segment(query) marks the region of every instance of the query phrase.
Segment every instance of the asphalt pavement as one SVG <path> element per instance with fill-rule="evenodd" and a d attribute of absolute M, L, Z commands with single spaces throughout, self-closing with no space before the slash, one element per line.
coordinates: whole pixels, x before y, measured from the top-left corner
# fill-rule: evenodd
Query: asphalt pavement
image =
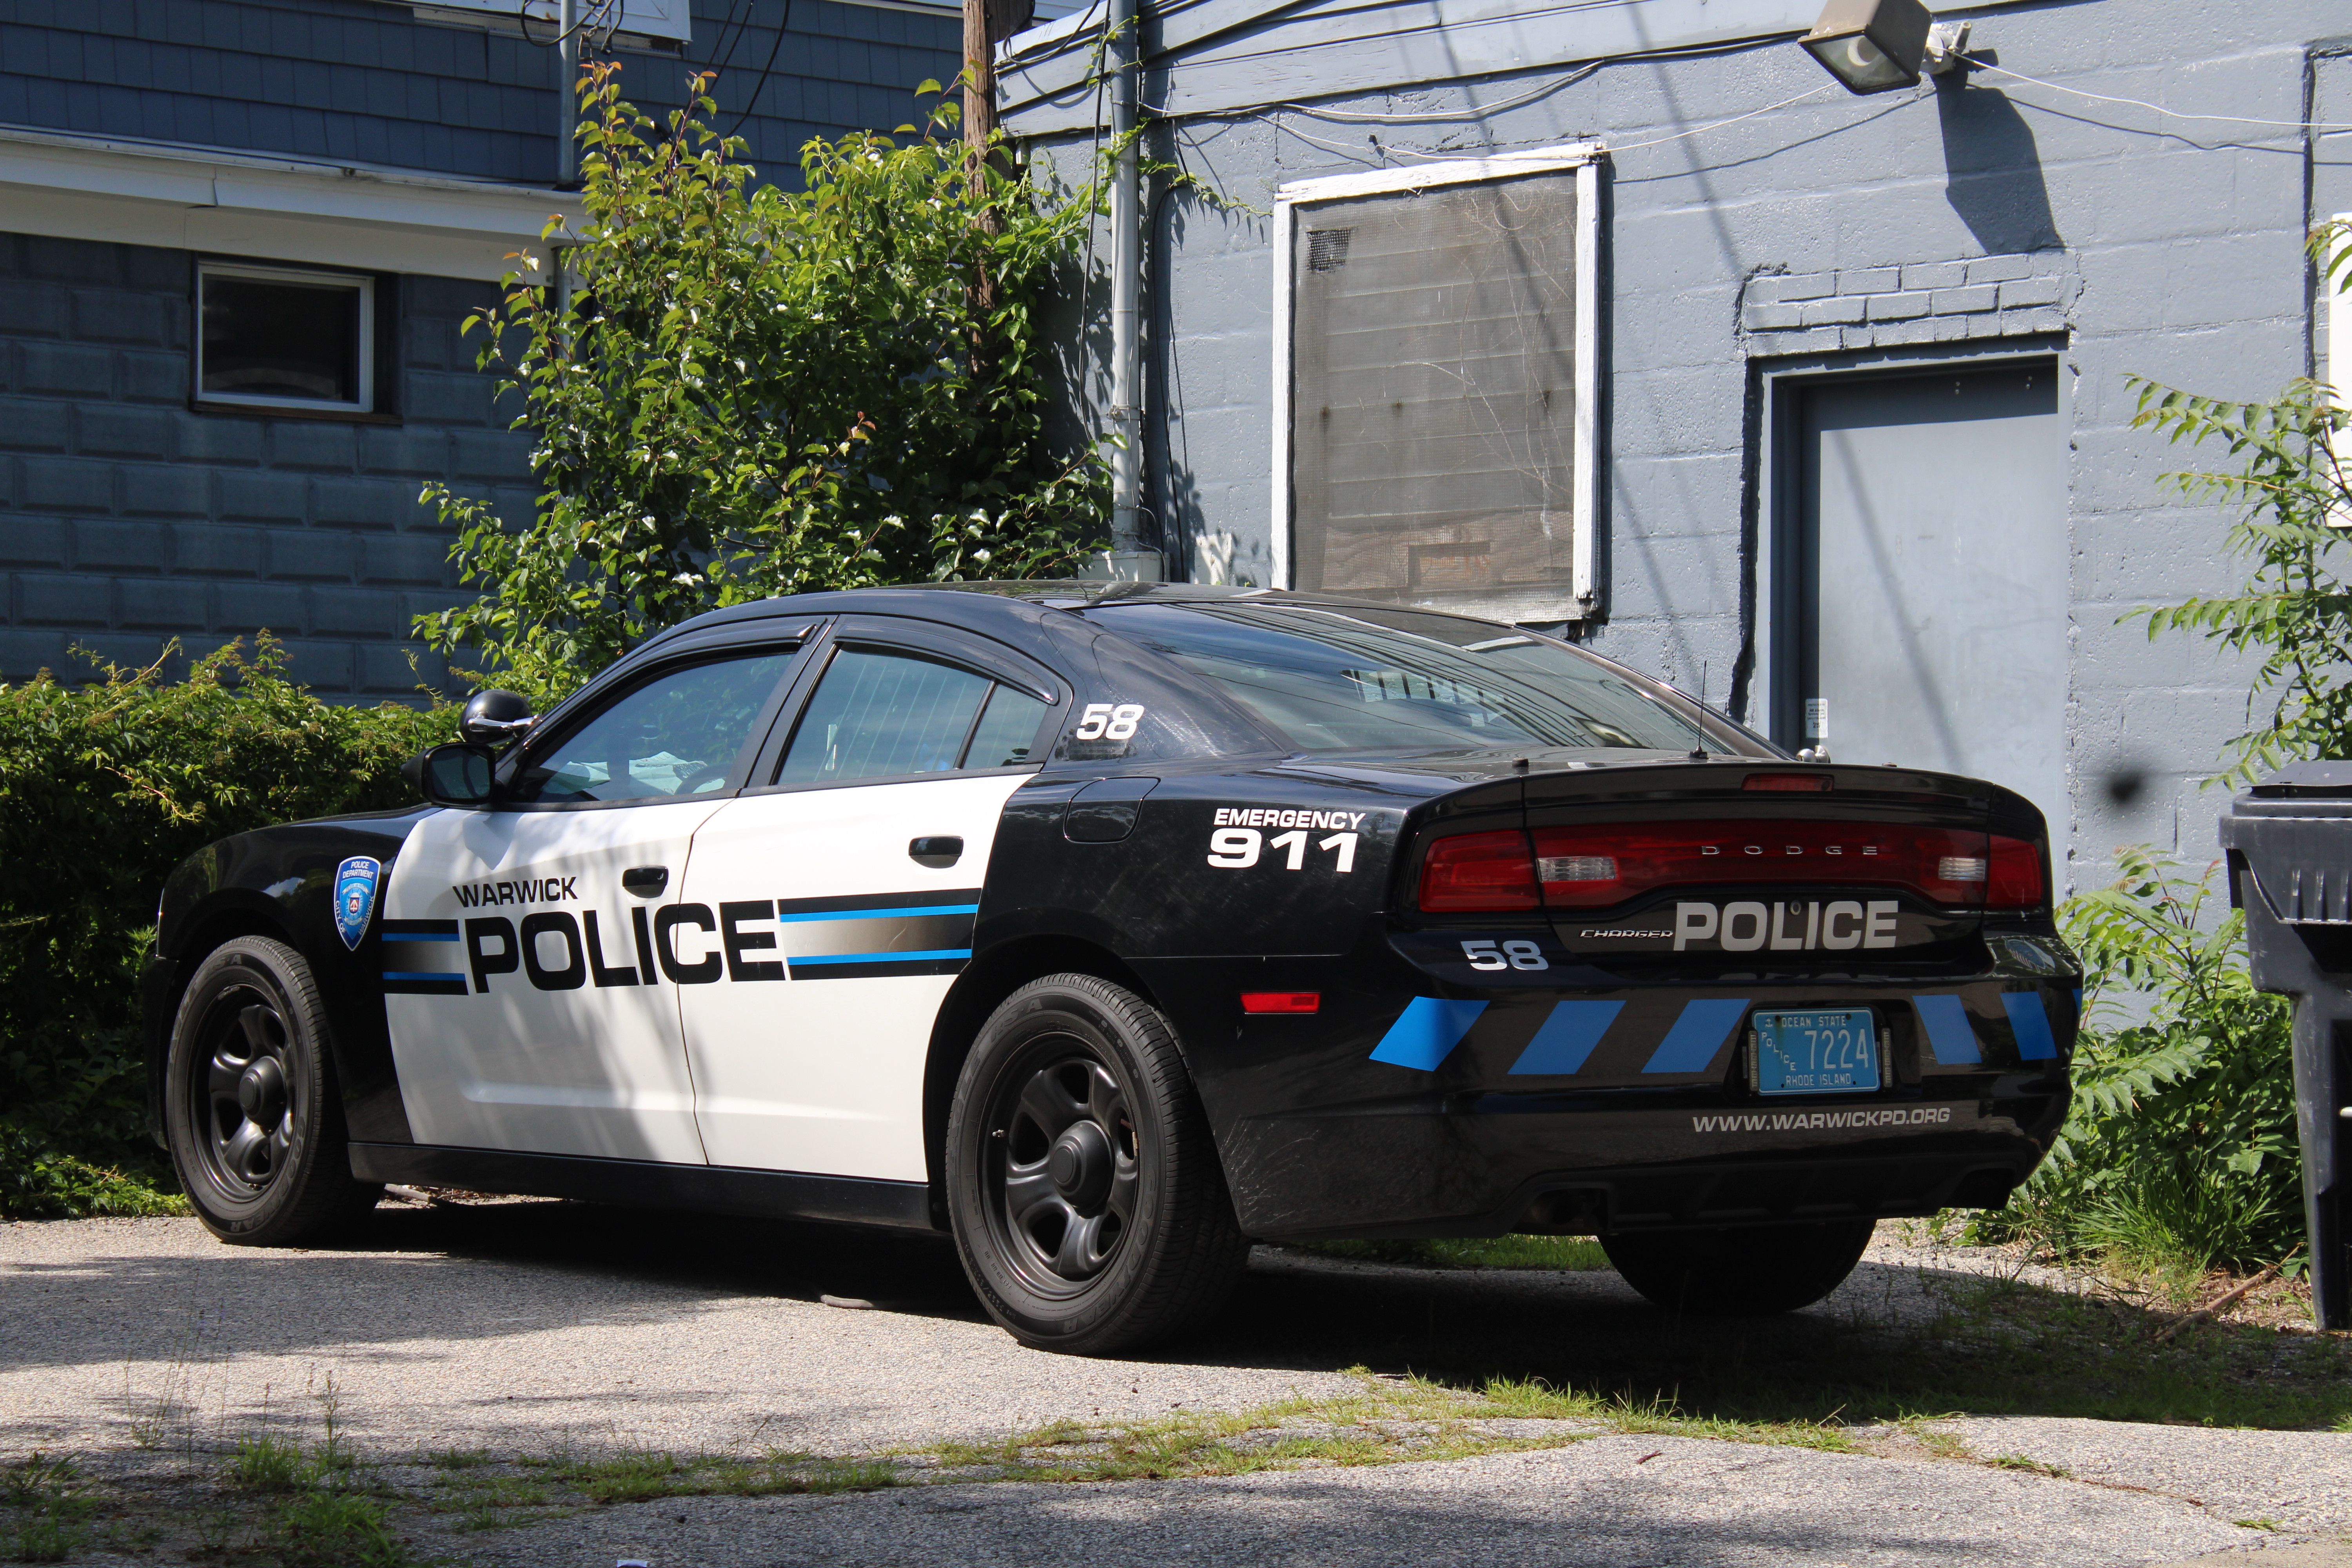
<path fill-rule="evenodd" d="M 1439 1273 L 1330 1262 L 1264 1249 L 1216 1332 L 1163 1353 L 1095 1362 L 1024 1350 L 982 1318 L 948 1246 L 932 1238 L 523 1202 L 475 1207 L 390 1207 L 348 1248 L 279 1253 L 223 1247 L 188 1220 L 0 1224 L 0 1453 L 217 1447 L 267 1426 L 316 1426 L 328 1392 L 343 1437 L 389 1463 L 434 1450 L 752 1452 L 779 1447 L 839 1456 L 1002 1436 L 1058 1419 L 1108 1424 L 1357 1392 L 1358 1368 L 1570 1379 L 1604 1344 L 1671 1331 L 1612 1274 Z M 1448 1460 L 1072 1486 L 1003 1480 L 824 1497 L 677 1499 L 596 1509 L 522 1529 L 449 1536 L 434 1549 L 472 1562 L 714 1568 L 788 1563 L 1212 1563 L 1481 1564 L 2173 1563 L 2249 1551 L 2261 1568 L 2352 1565 L 2330 1541 L 2352 1531 L 2352 1435 L 2223 1431 L 2024 1415 L 1948 1424 L 1978 1455 L 2026 1454 L 2071 1478 L 1962 1463 L 1673 1436 L 1602 1435 L 1549 1448 Z M 1919 1299 L 1916 1267 L 1882 1256 L 1813 1314 L 1827 1324 L 1905 1316 Z"/>

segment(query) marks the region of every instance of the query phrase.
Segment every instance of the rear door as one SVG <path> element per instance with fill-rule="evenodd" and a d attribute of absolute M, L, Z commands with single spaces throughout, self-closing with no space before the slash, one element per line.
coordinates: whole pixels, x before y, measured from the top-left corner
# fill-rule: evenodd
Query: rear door
<path fill-rule="evenodd" d="M 988 640 L 877 616 L 842 624 L 793 726 L 771 749 L 763 777 L 698 831 L 682 897 L 714 922 L 719 960 L 709 981 L 679 988 L 701 1142 L 714 1164 L 906 1181 L 926 1179 L 921 1103 L 925 1059 L 939 1006 L 965 963 L 996 830 L 1006 800 L 1037 768 L 1064 693 L 1045 670 Z"/>
<path fill-rule="evenodd" d="M 772 716 L 793 650 L 775 644 L 673 665 L 647 675 L 551 734 L 531 741 L 507 802 L 495 810 L 446 809 L 425 819 L 407 840 L 385 893 L 386 1012 L 404 1106 L 418 1142 L 440 1145 L 694 1163 L 704 1162 L 677 1014 L 678 980 L 692 968 L 694 938 L 662 900 L 686 873 L 693 836 L 740 784 Z"/>

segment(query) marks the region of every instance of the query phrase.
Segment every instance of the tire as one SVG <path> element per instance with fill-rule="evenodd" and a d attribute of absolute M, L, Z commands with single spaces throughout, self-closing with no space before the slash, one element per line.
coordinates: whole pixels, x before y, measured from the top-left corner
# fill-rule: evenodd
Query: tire
<path fill-rule="evenodd" d="M 374 1206 L 383 1188 L 352 1180 L 343 1118 L 331 1064 L 328 1025 L 309 965 L 294 949 L 273 939 L 244 936 L 228 942 L 207 956 L 190 981 L 174 1021 L 166 1068 L 163 1107 L 168 1144 L 182 1184 L 201 1223 L 225 1242 L 256 1246 L 292 1246 L 320 1239 Z"/>
<path fill-rule="evenodd" d="M 1206 1121 L 1165 1016 L 1133 994 L 1095 976 L 1066 973 L 1036 980 L 1012 994 L 982 1026 L 959 1078 L 947 1130 L 946 1187 L 953 1234 L 968 1277 L 992 1317 L 1024 1344 L 1067 1353 L 1103 1354 L 1171 1338 L 1198 1325 L 1222 1307 L 1240 1276 L 1246 1254 Z"/>
<path fill-rule="evenodd" d="M 1622 1279 L 1650 1301 L 1671 1311 L 1704 1316 L 1748 1317 L 1784 1313 L 1821 1301 L 1849 1276 L 1869 1243 L 1874 1226 L 1868 1219 L 1790 1226 L 1601 1236 L 1600 1242 Z"/>

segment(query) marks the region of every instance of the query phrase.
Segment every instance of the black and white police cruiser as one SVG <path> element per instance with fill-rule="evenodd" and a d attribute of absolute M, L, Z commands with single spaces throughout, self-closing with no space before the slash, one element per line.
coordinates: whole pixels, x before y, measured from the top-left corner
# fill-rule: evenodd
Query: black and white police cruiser
<path fill-rule="evenodd" d="M 280 1246 L 319 1237 L 397 1182 L 949 1231 L 987 1310 L 1028 1343 L 1094 1353 L 1170 1335 L 1217 1309 L 1254 1239 L 1591 1233 L 1644 1296 L 1690 1310 L 1769 1313 L 1818 1300 L 1853 1268 L 1876 1218 L 1999 1204 L 2044 1154 L 2064 1111 L 2082 975 L 2053 924 L 2044 824 L 2032 804 L 1996 784 L 1927 771 L 1801 762 L 1667 688 L 1564 643 L 1504 625 L 1307 594 L 1134 584 L 1009 584 L 805 595 L 711 613 L 650 641 L 543 717 L 509 692 L 477 695 L 463 733 L 409 764 L 427 805 L 253 831 L 207 847 L 169 879 L 146 985 L 153 1118 L 201 1217 L 225 1241 Z"/>

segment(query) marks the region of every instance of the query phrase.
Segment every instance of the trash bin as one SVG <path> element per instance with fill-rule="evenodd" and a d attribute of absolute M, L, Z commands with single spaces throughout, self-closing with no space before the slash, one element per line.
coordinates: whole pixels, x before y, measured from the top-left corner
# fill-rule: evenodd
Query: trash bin
<path fill-rule="evenodd" d="M 2312 1289 L 2317 1326 L 2331 1330 L 2352 1328 L 2352 1269 L 2347 1269 L 2346 1221 L 2352 1184 L 2352 760 L 2292 763 L 2236 797 L 2220 825 L 2233 906 L 2244 910 L 2252 979 L 2257 988 L 2294 997 L 2293 1042 Z"/>

